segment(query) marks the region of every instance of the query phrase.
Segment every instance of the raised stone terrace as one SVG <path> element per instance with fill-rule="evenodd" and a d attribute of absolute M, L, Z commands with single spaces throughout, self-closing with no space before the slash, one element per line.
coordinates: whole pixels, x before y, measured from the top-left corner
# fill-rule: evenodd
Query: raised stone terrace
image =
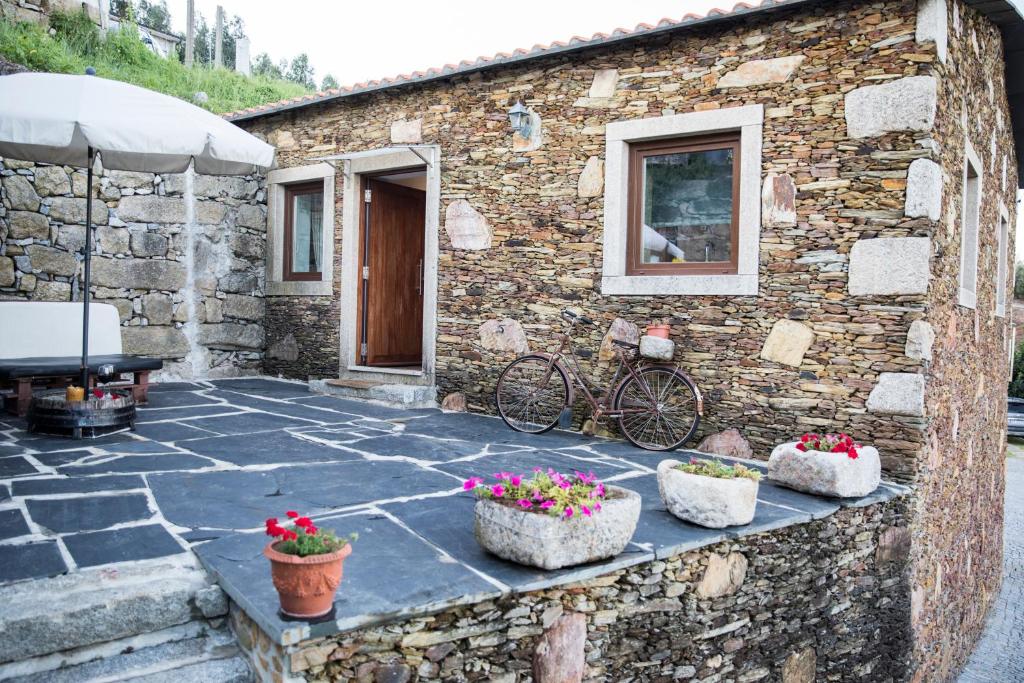
<path fill-rule="evenodd" d="M 30 578 L 43 585 L 57 575 L 96 571 L 117 575 L 141 566 L 179 566 L 199 562 L 239 608 L 272 640 L 283 647 L 315 638 L 510 595 L 572 583 L 725 541 L 825 518 L 845 507 L 862 507 L 890 499 L 904 489 L 887 484 L 866 499 L 838 502 L 800 494 L 762 481 L 754 523 L 737 529 L 710 530 L 684 524 L 664 511 L 653 472 L 661 456 L 615 442 L 558 431 L 536 436 L 514 433 L 496 418 L 428 409 L 405 411 L 363 402 L 311 394 L 304 384 L 260 378 L 155 385 L 135 431 L 82 441 L 26 434 L 20 421 L 8 418 L 0 426 L 0 580 L 10 595 L 33 591 Z M 602 563 L 551 572 L 529 569 L 497 559 L 480 549 L 473 538 L 472 497 L 461 490 L 464 478 L 504 470 L 525 472 L 535 466 L 588 471 L 643 495 L 643 512 L 633 541 L 621 556 Z M 263 520 L 299 509 L 325 528 L 359 533 L 331 619 L 314 624 L 281 620 L 264 557 Z M 0 607 L 0 622 L 10 626 L 17 617 Z"/>

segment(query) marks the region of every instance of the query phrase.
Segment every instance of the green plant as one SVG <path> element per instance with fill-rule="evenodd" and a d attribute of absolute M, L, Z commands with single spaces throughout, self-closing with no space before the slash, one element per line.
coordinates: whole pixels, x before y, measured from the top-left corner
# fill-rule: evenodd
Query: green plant
<path fill-rule="evenodd" d="M 1012 374 L 1008 390 L 1008 395 L 1015 398 L 1024 398 L 1024 341 L 1016 347 L 1014 354 Z"/>
<path fill-rule="evenodd" d="M 104 36 L 83 12 L 56 12 L 51 15 L 52 36 L 44 27 L 32 22 L 0 21 L 0 56 L 33 70 L 57 73 L 83 74 L 87 66 L 94 66 L 98 76 L 126 82 L 191 101 L 196 92 L 205 92 L 209 98 L 204 107 L 215 112 L 232 111 L 305 94 L 307 90 L 297 83 L 260 76 L 249 77 L 232 71 L 199 67 L 189 69 L 175 59 L 165 59 L 152 52 L 139 40 L 136 28 L 128 22 Z"/>
<path fill-rule="evenodd" d="M 761 472 L 747 467 L 739 463 L 728 465 L 718 460 L 713 461 L 691 458 L 688 463 L 681 463 L 675 468 L 686 473 L 725 479 L 746 478 L 757 482 L 761 477 Z"/>
<path fill-rule="evenodd" d="M 1024 263 L 1018 263 L 1015 267 L 1014 280 L 1013 295 L 1015 299 L 1024 299 Z"/>
<path fill-rule="evenodd" d="M 274 549 L 284 554 L 302 557 L 332 553 L 342 549 L 351 541 L 357 540 L 358 534 L 352 534 L 347 537 L 337 537 L 334 531 L 319 529 L 308 517 L 300 516 L 298 512 L 290 510 L 285 513 L 291 521 L 289 526 L 282 526 L 276 518 L 267 518 L 266 523 L 266 534 L 280 540 L 275 543 Z"/>

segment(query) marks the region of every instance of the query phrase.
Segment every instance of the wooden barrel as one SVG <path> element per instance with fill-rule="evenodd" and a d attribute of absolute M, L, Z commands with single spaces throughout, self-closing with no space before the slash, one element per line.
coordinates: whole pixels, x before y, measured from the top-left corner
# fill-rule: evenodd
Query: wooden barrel
<path fill-rule="evenodd" d="M 112 390 L 105 398 L 97 398 L 89 393 L 84 401 L 67 401 L 64 390 L 42 392 L 34 396 L 30 404 L 27 417 L 28 431 L 69 435 L 77 439 L 83 436 L 96 436 L 127 428 L 133 430 L 136 416 L 135 402 L 129 391 Z"/>

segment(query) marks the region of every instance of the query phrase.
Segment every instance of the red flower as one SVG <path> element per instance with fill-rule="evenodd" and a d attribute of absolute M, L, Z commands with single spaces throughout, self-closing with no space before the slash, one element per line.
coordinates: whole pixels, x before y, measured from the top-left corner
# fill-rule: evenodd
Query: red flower
<path fill-rule="evenodd" d="M 848 449 L 847 454 L 849 458 L 853 459 L 857 459 L 859 455 L 855 448 L 852 447 Z"/>
<path fill-rule="evenodd" d="M 283 536 L 284 540 L 289 541 L 297 540 L 297 536 L 296 532 L 288 530 L 283 530 Z"/>
<path fill-rule="evenodd" d="M 286 511 L 286 515 L 290 518 L 294 519 L 299 517 L 299 513 L 293 510 Z"/>
<path fill-rule="evenodd" d="M 308 527 L 313 525 L 313 522 L 307 517 L 300 517 L 294 521 L 295 525 L 299 527 Z"/>
<path fill-rule="evenodd" d="M 832 448 L 832 452 L 836 453 L 847 452 L 847 445 L 843 442 L 839 442 Z"/>
<path fill-rule="evenodd" d="M 801 436 L 800 440 L 802 443 L 806 443 L 810 439 L 810 435 L 806 433 Z"/>
<path fill-rule="evenodd" d="M 92 393 L 95 397 L 99 399 L 103 397 L 104 393 L 102 389 L 96 388 L 94 388 Z"/>
<path fill-rule="evenodd" d="M 796 449 L 803 452 L 807 450 L 807 448 L 804 443 L 799 443 L 797 444 L 796 445 Z"/>
<path fill-rule="evenodd" d="M 306 527 L 305 526 L 305 531 L 306 535 L 315 535 L 317 532 L 317 527 L 316 527 L 311 524 Z"/>
<path fill-rule="evenodd" d="M 265 523 L 268 528 L 274 525 L 278 524 L 278 519 L 273 517 L 271 518 L 266 519 Z"/>
<path fill-rule="evenodd" d="M 287 541 L 287 534 L 291 533 L 282 527 L 275 523 L 276 524 L 268 524 L 266 534 L 275 537 L 284 537 Z"/>

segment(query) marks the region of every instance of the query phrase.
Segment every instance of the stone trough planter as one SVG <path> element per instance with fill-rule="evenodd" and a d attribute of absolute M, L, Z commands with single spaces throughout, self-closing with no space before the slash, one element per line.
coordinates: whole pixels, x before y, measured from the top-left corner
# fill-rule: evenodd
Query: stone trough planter
<path fill-rule="evenodd" d="M 858 457 L 854 459 L 843 453 L 830 453 L 813 450 L 801 451 L 796 448 L 798 441 L 779 445 L 773 450 L 768 463 L 768 478 L 782 485 L 800 491 L 839 498 L 861 497 L 872 493 L 880 484 L 880 460 L 878 450 L 869 446 L 862 446 L 857 449 Z"/>
<path fill-rule="evenodd" d="M 602 502 L 602 510 L 589 517 L 578 516 L 568 519 L 521 510 L 487 499 L 480 499 L 475 506 L 475 537 L 482 547 L 501 558 L 525 565 L 551 570 L 609 558 L 621 553 L 631 539 L 638 521 L 641 508 L 641 497 L 635 492 L 608 485 L 609 498 Z"/>
<path fill-rule="evenodd" d="M 744 477 L 728 479 L 688 473 L 675 469 L 681 461 L 668 459 L 660 462 L 657 469 L 657 475 L 660 494 L 669 512 L 680 519 L 703 527 L 714 528 L 749 524 L 754 517 L 759 486 L 757 481 Z"/>

